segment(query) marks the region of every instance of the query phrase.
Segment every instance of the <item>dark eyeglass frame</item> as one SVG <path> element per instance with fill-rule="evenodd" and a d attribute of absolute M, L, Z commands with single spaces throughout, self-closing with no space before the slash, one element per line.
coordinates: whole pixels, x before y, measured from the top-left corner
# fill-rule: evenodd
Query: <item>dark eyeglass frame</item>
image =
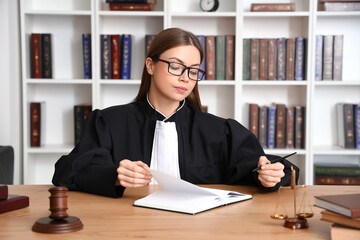
<path fill-rule="evenodd" d="M 189 70 L 187 71 L 188 77 L 189 79 L 195 81 L 201 81 L 204 77 L 206 73 L 206 72 L 201 69 L 192 67 L 189 67 L 183 64 L 176 62 L 172 62 L 164 60 L 159 58 L 155 58 L 154 61 L 158 61 L 163 62 L 168 64 L 168 72 L 173 75 L 178 76 L 179 76 L 183 75 L 184 71 Z M 184 67 L 181 73 L 182 74 L 174 74 L 174 73 L 170 71 L 170 67 L 172 63 L 180 65 Z M 190 70 L 192 69 L 196 70 L 200 73 L 197 75 L 201 75 L 201 78 L 199 79 L 194 79 L 190 77 Z"/>

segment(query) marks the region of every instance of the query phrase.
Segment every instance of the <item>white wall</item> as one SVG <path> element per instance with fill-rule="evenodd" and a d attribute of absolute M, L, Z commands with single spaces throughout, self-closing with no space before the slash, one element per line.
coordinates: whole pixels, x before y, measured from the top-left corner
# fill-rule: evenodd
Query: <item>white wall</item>
<path fill-rule="evenodd" d="M 19 8 L 19 2 L 16 0 L 0 0 L 0 84 L 0 145 L 10 145 L 14 147 L 15 155 L 14 184 L 22 184 L 22 156 L 21 145 L 22 141 L 21 136 L 21 87 L 20 46 L 20 33 Z"/>

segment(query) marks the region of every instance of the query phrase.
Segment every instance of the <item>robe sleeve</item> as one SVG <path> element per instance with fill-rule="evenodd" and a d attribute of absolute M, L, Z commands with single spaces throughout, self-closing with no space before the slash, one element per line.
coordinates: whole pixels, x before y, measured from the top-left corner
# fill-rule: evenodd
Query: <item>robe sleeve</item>
<path fill-rule="evenodd" d="M 84 125 L 82 135 L 79 142 L 73 150 L 67 155 L 61 157 L 55 164 L 55 170 L 52 181 L 55 186 L 64 186 L 71 190 L 82 191 L 95 194 L 112 197 L 122 197 L 124 189 L 122 186 L 115 186 L 117 175 L 116 171 L 118 164 L 111 155 L 112 147 L 111 135 L 108 127 L 100 111 L 95 109 L 88 117 Z"/>
<path fill-rule="evenodd" d="M 270 188 L 264 187 L 258 179 L 258 173 L 251 171 L 258 166 L 257 165 L 260 156 L 265 156 L 270 160 L 277 158 L 279 156 L 269 155 L 265 154 L 257 138 L 246 128 L 234 120 L 228 119 L 226 124 L 225 133 L 222 149 L 226 164 L 223 166 L 224 180 L 225 184 L 232 184 L 255 185 L 265 191 L 275 191 L 281 186 L 291 185 L 291 165 L 296 171 L 296 182 L 298 179 L 300 169 L 285 159 L 281 162 L 284 166 L 284 171 L 285 175 L 278 184 Z"/>

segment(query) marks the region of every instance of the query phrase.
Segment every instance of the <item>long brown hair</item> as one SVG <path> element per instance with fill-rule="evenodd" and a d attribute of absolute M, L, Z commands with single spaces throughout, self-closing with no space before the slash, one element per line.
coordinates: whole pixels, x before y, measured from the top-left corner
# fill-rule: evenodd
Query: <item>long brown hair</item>
<path fill-rule="evenodd" d="M 198 39 L 195 35 L 190 32 L 177 28 L 168 28 L 158 33 L 152 42 L 147 53 L 146 58 L 157 59 L 159 58 L 161 54 L 167 50 L 178 46 L 191 45 L 195 46 L 199 50 L 201 59 L 202 60 L 204 56 L 204 53 L 201 45 Z M 144 65 L 141 82 L 138 94 L 134 100 L 136 102 L 147 99 L 145 98 L 150 88 L 151 79 L 151 75 L 147 71 L 145 63 Z M 192 91 L 186 99 L 186 101 L 196 108 L 202 111 L 202 107 L 198 89 L 198 83 L 196 83 Z"/>

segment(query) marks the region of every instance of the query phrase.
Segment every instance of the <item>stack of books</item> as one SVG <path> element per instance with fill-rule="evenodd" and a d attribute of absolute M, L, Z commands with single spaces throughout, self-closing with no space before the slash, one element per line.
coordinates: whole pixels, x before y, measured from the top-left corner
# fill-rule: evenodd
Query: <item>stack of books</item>
<path fill-rule="evenodd" d="M 106 4 L 107 2 L 109 5 L 109 9 L 113 11 L 151 11 L 154 4 L 156 4 L 156 0 L 106 0 Z"/>
<path fill-rule="evenodd" d="M 331 240 L 342 239 L 359 239 L 360 235 L 360 194 L 343 194 L 341 195 L 335 195 L 315 196 L 315 205 L 326 210 L 321 212 L 322 215 L 321 220 L 333 223 L 331 227 Z"/>
<path fill-rule="evenodd" d="M 320 185 L 360 185 L 360 166 L 358 165 L 340 163 L 336 164 L 332 163 L 333 164 L 318 164 L 314 167 L 315 169 L 315 184 Z"/>
<path fill-rule="evenodd" d="M 318 9 L 321 11 L 360 11 L 360 0 L 319 0 L 319 2 Z"/>
<path fill-rule="evenodd" d="M 29 206 L 29 197 L 25 196 L 15 195 L 9 195 L 8 192 L 8 187 L 9 186 L 0 184 L 0 214 L 6 212 L 12 211 L 17 209 L 24 208 Z"/>

